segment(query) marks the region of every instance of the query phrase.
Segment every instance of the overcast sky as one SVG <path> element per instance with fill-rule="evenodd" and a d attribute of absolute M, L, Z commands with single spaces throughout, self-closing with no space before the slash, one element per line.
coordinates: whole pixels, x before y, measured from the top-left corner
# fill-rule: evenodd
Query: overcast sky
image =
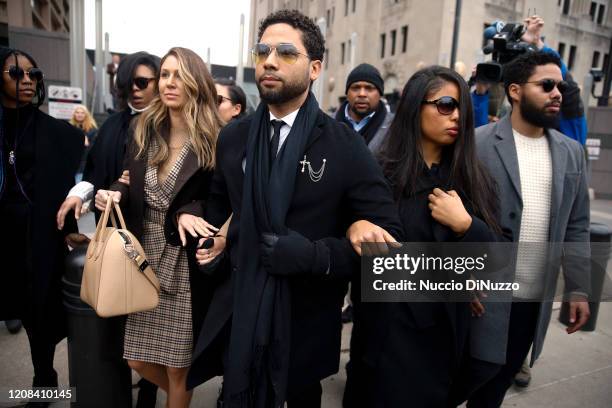
<path fill-rule="evenodd" d="M 238 59 L 240 14 L 245 13 L 245 54 L 250 47 L 248 40 L 250 0 L 103 0 L 103 31 L 109 33 L 109 47 L 111 51 L 129 53 L 139 51 L 146 51 L 162 57 L 172 46 L 180 46 L 192 49 L 206 61 L 207 47 L 211 48 L 211 62 L 215 64 L 230 65 L 237 65 Z M 85 48 L 95 49 L 95 0 L 85 0 Z"/>

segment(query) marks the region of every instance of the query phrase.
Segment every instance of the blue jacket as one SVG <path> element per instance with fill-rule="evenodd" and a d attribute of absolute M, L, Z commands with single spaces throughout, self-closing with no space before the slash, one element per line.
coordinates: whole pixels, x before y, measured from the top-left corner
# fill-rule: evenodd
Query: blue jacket
<path fill-rule="evenodd" d="M 561 117 L 558 130 L 565 135 L 577 141 L 584 146 L 587 133 L 587 125 L 581 100 L 578 94 L 574 101 L 572 101 L 572 105 L 578 105 L 564 109 L 562 108 Z M 472 93 L 472 102 L 474 107 L 475 127 L 479 127 L 488 124 L 489 94 L 477 95 L 474 90 Z M 567 81 L 568 77 L 567 67 L 564 62 L 561 60 L 561 68 L 563 79 Z M 542 48 L 543 52 L 551 53 L 559 57 L 558 53 L 547 45 Z"/>

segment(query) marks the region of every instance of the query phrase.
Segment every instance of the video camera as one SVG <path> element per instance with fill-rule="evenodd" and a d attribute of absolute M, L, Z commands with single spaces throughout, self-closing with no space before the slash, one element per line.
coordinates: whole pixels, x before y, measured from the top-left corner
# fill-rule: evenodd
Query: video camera
<path fill-rule="evenodd" d="M 496 21 L 490 26 L 486 28 L 483 34 L 488 43 L 483 49 L 484 54 L 492 54 L 492 61 L 478 64 L 476 68 L 475 81 L 492 83 L 501 82 L 502 78 L 502 66 L 525 52 L 538 51 L 534 45 L 522 41 L 521 38 L 526 30 L 523 24 L 515 23 L 505 23 L 502 21 Z"/>

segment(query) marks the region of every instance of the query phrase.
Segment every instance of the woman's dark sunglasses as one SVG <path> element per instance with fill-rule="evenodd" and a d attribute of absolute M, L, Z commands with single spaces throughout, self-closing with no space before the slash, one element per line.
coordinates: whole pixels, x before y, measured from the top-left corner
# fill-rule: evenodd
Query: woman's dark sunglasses
<path fill-rule="evenodd" d="M 31 80 L 38 81 L 42 81 L 44 77 L 42 70 L 34 67 L 29 69 L 28 71 L 24 71 L 21 67 L 16 67 L 18 66 L 11 65 L 8 70 L 4 71 L 4 73 L 8 73 L 11 78 L 15 80 L 19 80 L 23 79 L 26 74 Z"/>
<path fill-rule="evenodd" d="M 449 115 L 453 113 L 455 109 L 460 106 L 458 101 L 452 97 L 448 96 L 443 96 L 443 97 L 430 101 L 423 101 L 423 104 L 432 104 L 436 105 L 438 112 L 443 115 Z"/>
<path fill-rule="evenodd" d="M 150 81 L 152 81 L 156 78 L 139 77 L 137 77 L 133 79 L 133 83 L 135 84 L 138 89 L 143 90 L 147 88 Z"/>
<path fill-rule="evenodd" d="M 538 85 L 542 87 L 545 92 L 551 92 L 556 86 L 560 93 L 564 93 L 568 89 L 569 85 L 567 81 L 556 81 L 552 79 L 546 79 L 538 81 L 529 81 L 525 83 L 533 83 Z"/>
<path fill-rule="evenodd" d="M 229 98 L 221 95 L 217 95 L 217 104 L 218 106 L 222 104 L 224 100 L 228 100 L 229 102 L 233 104 L 233 101 Z"/>
<path fill-rule="evenodd" d="M 272 52 L 274 49 L 279 59 L 288 64 L 294 64 L 300 55 L 304 56 L 308 58 L 308 55 L 299 52 L 297 48 L 293 44 L 287 43 L 281 43 L 274 47 L 263 43 L 257 43 L 251 51 L 254 64 L 259 64 L 264 62 Z"/>

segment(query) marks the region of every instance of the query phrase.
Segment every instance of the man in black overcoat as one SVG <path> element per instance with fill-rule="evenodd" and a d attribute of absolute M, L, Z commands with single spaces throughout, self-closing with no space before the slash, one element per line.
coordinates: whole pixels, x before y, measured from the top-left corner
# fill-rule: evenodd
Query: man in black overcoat
<path fill-rule="evenodd" d="M 381 171 L 361 137 L 321 111 L 309 87 L 320 74 L 325 42 L 314 21 L 296 11 L 282 10 L 268 16 L 260 25 L 258 41 L 253 50 L 257 82 L 262 102 L 254 114 L 223 129 L 218 140 L 216 166 L 205 214 L 207 220 L 218 227 L 233 213 L 227 237 L 215 238 L 215 247 L 202 251 L 212 253 L 226 241 L 231 271 L 216 292 L 197 343 L 188 380 L 188 387 L 194 387 L 219 372 L 214 358 L 223 350 L 224 402 L 229 407 L 279 407 L 286 401 L 289 407 L 319 407 L 321 403 L 321 380 L 338 371 L 341 334 L 341 308 L 350 275 L 359 272 L 359 261 L 345 235 L 351 222 L 363 218 L 384 227 L 398 238 L 402 235 L 392 196 Z"/>

